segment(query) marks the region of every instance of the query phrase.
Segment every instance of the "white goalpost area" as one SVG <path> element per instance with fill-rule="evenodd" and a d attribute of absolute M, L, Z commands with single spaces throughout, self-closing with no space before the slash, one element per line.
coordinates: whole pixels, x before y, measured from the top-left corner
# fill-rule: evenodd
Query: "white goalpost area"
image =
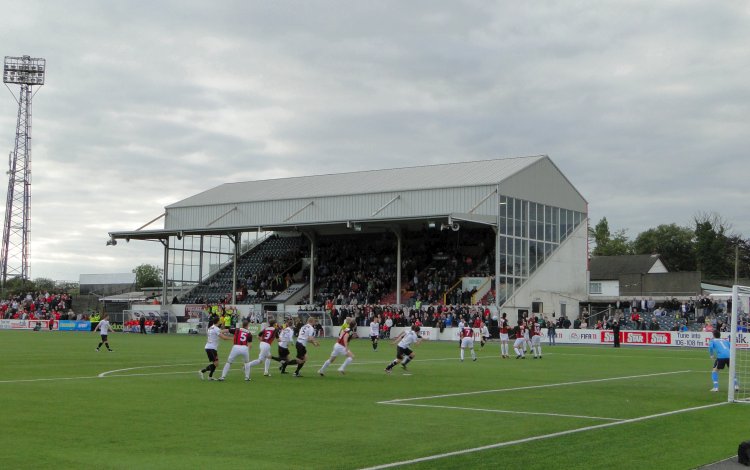
<path fill-rule="evenodd" d="M 750 286 L 733 285 L 731 296 L 732 302 L 730 332 L 730 357 L 728 387 L 728 401 L 738 403 L 750 403 L 750 337 L 748 317 L 750 310 Z M 735 378 L 739 387 L 735 390 Z"/>

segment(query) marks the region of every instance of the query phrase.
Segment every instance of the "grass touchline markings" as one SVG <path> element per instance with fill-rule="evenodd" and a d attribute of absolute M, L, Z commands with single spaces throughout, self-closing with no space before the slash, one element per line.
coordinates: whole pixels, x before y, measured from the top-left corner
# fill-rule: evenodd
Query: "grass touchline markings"
<path fill-rule="evenodd" d="M 413 404 L 407 403 L 385 403 L 387 404 L 397 406 L 423 407 L 428 408 L 453 409 L 457 410 L 472 411 L 491 412 L 495 413 L 512 414 L 535 415 L 576 418 L 589 419 L 615 421 L 621 421 L 624 419 L 616 418 L 576 415 L 553 413 L 535 412 L 517 411 L 505 410 L 487 409 L 463 407 L 436 405 Z"/>
<path fill-rule="evenodd" d="M 33 379 L 20 379 L 0 380 L 0 384 L 32 382 L 55 381 L 82 380 L 118 377 L 132 377 L 156 375 L 184 374 L 195 373 L 195 371 L 180 371 L 160 373 L 142 374 L 114 374 L 117 372 L 132 370 L 151 368 L 194 366 L 199 366 L 204 363 L 192 363 L 188 364 L 168 364 L 140 366 L 106 371 L 94 376 L 62 377 L 41 378 Z M 454 357 L 449 358 L 419 359 L 412 362 L 429 362 L 453 360 L 458 360 Z M 385 361 L 365 361 L 361 362 L 355 362 L 352 364 L 367 365 L 386 363 Z M 323 365 L 322 361 L 319 365 Z"/>
<path fill-rule="evenodd" d="M 535 436 L 473 448 L 433 455 L 410 460 L 397 462 L 365 468 L 361 470 L 377 470 L 418 463 L 487 450 L 499 448 L 541 440 L 574 434 L 591 430 L 604 428 L 648 420 L 655 418 L 720 406 L 728 404 L 728 402 L 721 402 L 712 404 L 676 410 L 640 417 L 623 420 L 615 422 L 605 423 L 543 435 Z"/>
<path fill-rule="evenodd" d="M 377 402 L 377 404 L 391 404 L 401 402 L 429 399 L 473 395 L 490 393 L 514 391 L 554 387 L 572 385 L 630 379 L 687 373 L 692 372 L 691 370 L 678 371 L 627 376 L 615 377 L 558 383 L 497 389 L 468 392 L 463 392 L 448 394 L 389 400 Z"/>
<path fill-rule="evenodd" d="M 132 370 L 154 368 L 174 367 L 181 366 L 194 366 L 194 363 L 187 364 L 169 364 L 159 365 L 139 366 L 127 368 L 113 370 L 107 371 L 101 373 L 96 376 L 102 378 L 114 373 L 119 372 Z M 125 374 L 123 375 L 118 375 L 120 376 L 129 375 Z"/>

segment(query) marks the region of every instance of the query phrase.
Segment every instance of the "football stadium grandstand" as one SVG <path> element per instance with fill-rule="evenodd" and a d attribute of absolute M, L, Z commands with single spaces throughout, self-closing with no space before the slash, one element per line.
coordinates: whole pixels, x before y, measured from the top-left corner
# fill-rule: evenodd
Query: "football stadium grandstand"
<path fill-rule="evenodd" d="M 534 156 L 223 184 L 167 206 L 164 213 L 154 221 L 164 219 L 164 228 L 109 232 L 110 246 L 119 241 L 158 240 L 164 245 L 164 272 L 163 305 L 173 300 L 168 286 L 195 286 L 178 300 L 180 304 L 220 302 L 249 305 L 323 304 L 329 299 L 342 304 L 489 303 L 512 316 L 520 312 L 549 313 L 578 317 L 578 304 L 587 298 L 587 202 L 547 155 Z"/>

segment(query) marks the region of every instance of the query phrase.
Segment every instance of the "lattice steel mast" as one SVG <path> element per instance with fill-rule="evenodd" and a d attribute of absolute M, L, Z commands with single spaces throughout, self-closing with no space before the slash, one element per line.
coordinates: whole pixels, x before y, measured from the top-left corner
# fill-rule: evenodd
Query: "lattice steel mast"
<path fill-rule="evenodd" d="M 17 57 L 5 56 L 3 71 L 3 84 L 19 84 L 20 88 L 14 150 L 9 155 L 9 178 L 3 236 L 0 258 L 0 281 L 4 286 L 8 278 L 19 278 L 27 281 L 29 277 L 28 269 L 30 218 L 31 160 L 32 87 L 44 85 L 46 63 L 45 59 L 27 56 Z"/>

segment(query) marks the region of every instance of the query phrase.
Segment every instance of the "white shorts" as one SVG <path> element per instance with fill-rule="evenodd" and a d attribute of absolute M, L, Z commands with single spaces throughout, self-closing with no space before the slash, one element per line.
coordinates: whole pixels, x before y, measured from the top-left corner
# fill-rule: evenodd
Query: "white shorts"
<path fill-rule="evenodd" d="M 501 341 L 507 342 L 509 341 L 509 337 L 508 333 L 500 333 L 500 335 L 499 336 Z"/>
<path fill-rule="evenodd" d="M 339 343 L 335 343 L 331 354 L 331 358 L 332 357 L 342 356 L 347 354 L 347 349 Z"/>
<path fill-rule="evenodd" d="M 517 338 L 514 343 L 514 348 L 520 348 L 524 346 L 525 342 L 526 341 L 522 338 Z"/>
<path fill-rule="evenodd" d="M 532 335 L 531 341 L 532 345 L 540 345 L 541 343 L 541 336 L 537 335 L 533 336 Z"/>
<path fill-rule="evenodd" d="M 245 363 L 250 362 L 249 355 L 249 350 L 248 346 L 237 345 L 233 345 L 226 363 L 233 363 L 234 359 L 239 356 L 243 358 Z"/>
<path fill-rule="evenodd" d="M 272 355 L 271 349 L 271 345 L 268 343 L 260 341 L 259 346 L 259 352 L 258 359 L 261 360 L 266 359 L 270 359 Z"/>
<path fill-rule="evenodd" d="M 461 348 L 473 348 L 474 346 L 474 339 L 471 337 L 465 337 L 461 339 Z"/>

